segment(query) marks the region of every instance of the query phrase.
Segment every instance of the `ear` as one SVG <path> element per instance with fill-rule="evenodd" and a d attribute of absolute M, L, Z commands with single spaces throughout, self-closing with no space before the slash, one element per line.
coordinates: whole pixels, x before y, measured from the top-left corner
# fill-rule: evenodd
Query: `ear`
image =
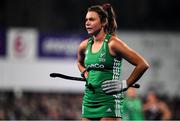
<path fill-rule="evenodd" d="M 108 20 L 106 18 L 104 22 L 102 22 L 102 26 L 104 27 L 108 24 Z"/>

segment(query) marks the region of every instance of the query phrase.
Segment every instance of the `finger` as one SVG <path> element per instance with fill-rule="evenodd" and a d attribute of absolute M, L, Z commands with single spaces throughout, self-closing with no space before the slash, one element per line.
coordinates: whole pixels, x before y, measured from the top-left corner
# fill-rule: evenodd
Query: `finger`
<path fill-rule="evenodd" d="M 109 83 L 108 84 L 104 84 L 103 83 L 102 88 L 110 87 L 114 87 L 119 85 L 116 83 Z"/>
<path fill-rule="evenodd" d="M 106 87 L 101 89 L 104 91 L 106 91 L 114 89 L 114 87 L 110 86 Z"/>
<path fill-rule="evenodd" d="M 111 89 L 113 90 L 108 90 L 104 92 L 107 94 L 114 94 L 119 92 L 119 90 L 117 89 Z"/>
<path fill-rule="evenodd" d="M 107 80 L 103 82 L 103 84 L 114 83 L 118 82 L 116 81 L 118 80 Z"/>
<path fill-rule="evenodd" d="M 102 88 L 103 91 L 115 90 L 119 90 L 117 86 L 112 86 L 110 87 Z"/>
<path fill-rule="evenodd" d="M 117 81 L 109 80 L 107 81 L 105 81 L 101 84 L 104 86 L 108 85 L 107 86 L 113 85 L 117 85 L 119 83 Z"/>
<path fill-rule="evenodd" d="M 109 80 L 105 81 L 101 84 L 104 84 L 102 85 L 109 84 L 113 81 L 112 80 Z"/>

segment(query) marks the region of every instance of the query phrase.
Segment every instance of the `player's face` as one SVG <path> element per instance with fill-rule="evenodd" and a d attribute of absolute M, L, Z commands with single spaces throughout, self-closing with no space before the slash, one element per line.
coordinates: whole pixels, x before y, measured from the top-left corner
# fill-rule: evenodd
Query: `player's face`
<path fill-rule="evenodd" d="M 102 25 L 99 17 L 97 13 L 92 11 L 88 11 L 90 12 L 87 12 L 85 20 L 85 26 L 88 33 L 88 34 L 92 35 L 96 35 L 102 28 Z"/>

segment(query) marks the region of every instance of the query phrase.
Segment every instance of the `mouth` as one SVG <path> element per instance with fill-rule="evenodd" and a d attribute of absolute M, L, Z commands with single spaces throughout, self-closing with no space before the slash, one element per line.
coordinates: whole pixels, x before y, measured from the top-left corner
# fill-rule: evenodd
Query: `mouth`
<path fill-rule="evenodd" d="M 87 32 L 88 31 L 91 31 L 93 29 L 89 27 L 86 27 Z"/>

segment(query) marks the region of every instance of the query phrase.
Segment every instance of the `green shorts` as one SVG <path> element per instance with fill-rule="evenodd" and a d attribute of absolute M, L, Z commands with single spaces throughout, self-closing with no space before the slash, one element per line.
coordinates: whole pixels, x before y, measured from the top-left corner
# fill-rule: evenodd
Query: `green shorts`
<path fill-rule="evenodd" d="M 116 95 L 108 96 L 112 98 L 107 98 L 109 99 L 99 101 L 97 96 L 89 98 L 85 95 L 83 98 L 82 111 L 82 118 L 95 118 L 112 117 L 118 117 L 116 118 L 120 117 L 120 118 L 122 117 L 123 109 L 124 98 L 118 98 L 120 97 Z"/>

